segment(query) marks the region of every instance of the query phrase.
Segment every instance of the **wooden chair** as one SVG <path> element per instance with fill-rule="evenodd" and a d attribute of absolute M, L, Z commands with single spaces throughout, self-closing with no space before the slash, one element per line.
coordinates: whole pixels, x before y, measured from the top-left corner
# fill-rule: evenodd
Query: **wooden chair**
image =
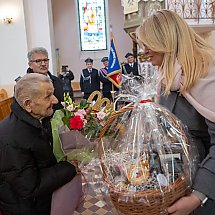
<path fill-rule="evenodd" d="M 1 89 L 0 92 L 0 121 L 2 120 L 9 115 L 11 111 L 10 106 L 13 101 L 13 98 L 8 98 L 7 91 L 5 89 Z"/>
<path fill-rule="evenodd" d="M 1 89 L 0 92 L 0 101 L 2 101 L 8 98 L 8 95 L 6 90 L 5 89 Z"/>
<path fill-rule="evenodd" d="M 80 86 L 80 82 L 71 82 L 72 87 L 74 92 L 79 91 L 81 91 Z"/>
<path fill-rule="evenodd" d="M 77 103 L 78 100 L 79 101 L 82 97 L 80 85 L 80 82 L 71 82 L 71 84 L 73 89 L 74 97 Z"/>

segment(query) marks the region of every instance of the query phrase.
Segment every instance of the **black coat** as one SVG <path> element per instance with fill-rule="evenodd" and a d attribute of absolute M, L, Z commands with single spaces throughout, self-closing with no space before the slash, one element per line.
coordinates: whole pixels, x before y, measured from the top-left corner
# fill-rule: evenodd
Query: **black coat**
<path fill-rule="evenodd" d="M 50 122 L 46 119 L 43 120 L 42 124 L 20 107 L 18 103 L 15 100 L 11 107 L 12 109 L 12 113 L 0 123 L 0 203 L 0 207 L 5 215 L 50 215 L 50 211 L 51 199 L 53 191 L 70 181 L 76 174 L 75 167 L 68 162 L 65 161 L 57 163 L 52 148 L 52 136 Z"/>
<path fill-rule="evenodd" d="M 134 63 L 132 68 L 129 64 L 125 64 L 122 68 L 124 69 L 122 69 L 122 73 L 126 75 L 127 74 L 129 74 L 134 73 L 132 74 L 138 76 L 139 75 L 138 70 L 138 64 L 136 63 Z"/>
<path fill-rule="evenodd" d="M 63 91 L 63 85 L 61 80 L 57 77 L 53 75 L 48 71 L 48 75 L 50 78 L 53 84 L 54 88 L 54 94 L 57 99 L 58 99 L 58 103 L 53 105 L 53 109 L 54 111 L 59 109 L 63 108 L 62 104 L 60 103 L 63 102 L 64 98 L 63 97 L 64 92 Z M 33 73 L 33 70 L 30 68 L 28 68 L 27 71 L 27 73 Z"/>
<path fill-rule="evenodd" d="M 74 75 L 72 71 L 68 71 L 62 74 L 59 74 L 58 78 L 61 79 L 63 86 L 63 92 L 66 92 L 64 93 L 68 92 L 71 98 L 74 100 L 73 91 L 72 84 L 71 86 L 71 81 L 74 80 Z"/>
<path fill-rule="evenodd" d="M 81 75 L 80 79 L 80 83 L 81 91 L 85 93 L 86 94 L 91 94 L 92 92 L 97 90 L 100 91 L 100 82 L 98 72 L 98 70 L 93 68 L 91 73 L 89 73 L 88 69 L 83 69 Z"/>

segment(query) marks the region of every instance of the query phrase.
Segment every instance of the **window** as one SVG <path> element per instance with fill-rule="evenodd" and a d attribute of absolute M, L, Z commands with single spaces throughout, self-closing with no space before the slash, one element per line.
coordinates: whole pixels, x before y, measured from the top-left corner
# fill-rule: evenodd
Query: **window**
<path fill-rule="evenodd" d="M 105 0 L 78 0 L 79 22 L 80 31 L 80 35 L 81 51 L 90 51 L 101 50 L 105 50 L 107 49 L 107 45 L 106 24 L 105 4 Z"/>

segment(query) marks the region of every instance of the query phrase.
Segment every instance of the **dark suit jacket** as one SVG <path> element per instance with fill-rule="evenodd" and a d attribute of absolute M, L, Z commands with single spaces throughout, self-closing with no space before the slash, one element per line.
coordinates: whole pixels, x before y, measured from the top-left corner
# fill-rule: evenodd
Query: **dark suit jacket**
<path fill-rule="evenodd" d="M 81 91 L 85 93 L 86 94 L 91 94 L 92 92 L 97 90 L 100 91 L 100 82 L 98 72 L 98 70 L 93 68 L 91 73 L 90 74 L 87 68 L 85 69 L 83 69 L 81 75 L 80 79 L 80 83 Z"/>
<path fill-rule="evenodd" d="M 215 183 L 215 123 L 212 122 L 206 119 L 198 113 L 194 107 L 182 96 L 181 96 L 176 92 L 172 92 L 168 97 L 161 96 L 160 104 L 167 108 L 174 114 L 187 126 L 192 139 L 197 147 L 200 157 L 201 163 L 200 163 L 193 180 L 193 186 L 192 184 L 193 189 L 198 190 L 210 198 L 206 203 L 204 207 L 200 207 L 196 210 L 194 214 L 199 215 L 211 215 L 215 214 L 215 186 L 211 185 Z"/>
<path fill-rule="evenodd" d="M 125 64 L 122 68 L 123 68 L 122 72 L 124 73 L 122 74 L 129 74 L 133 73 L 133 75 L 137 75 L 135 76 L 139 75 L 138 70 L 138 64 L 136 63 L 135 62 L 132 68 L 129 64 Z"/>

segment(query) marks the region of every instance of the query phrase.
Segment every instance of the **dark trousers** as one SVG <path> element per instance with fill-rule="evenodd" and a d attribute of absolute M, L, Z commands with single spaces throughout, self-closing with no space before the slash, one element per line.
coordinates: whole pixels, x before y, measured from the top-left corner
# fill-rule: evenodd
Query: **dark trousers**
<path fill-rule="evenodd" d="M 89 100 L 88 99 L 91 94 L 92 93 L 84 93 L 83 99 Z M 96 94 L 92 100 L 95 101 L 97 100 L 98 96 Z"/>
<path fill-rule="evenodd" d="M 108 98 L 110 101 L 114 101 L 113 100 L 112 96 L 110 92 L 102 92 L 104 98 Z"/>
<path fill-rule="evenodd" d="M 83 99 L 87 99 L 86 100 L 89 98 L 90 94 L 91 93 L 84 93 Z"/>

